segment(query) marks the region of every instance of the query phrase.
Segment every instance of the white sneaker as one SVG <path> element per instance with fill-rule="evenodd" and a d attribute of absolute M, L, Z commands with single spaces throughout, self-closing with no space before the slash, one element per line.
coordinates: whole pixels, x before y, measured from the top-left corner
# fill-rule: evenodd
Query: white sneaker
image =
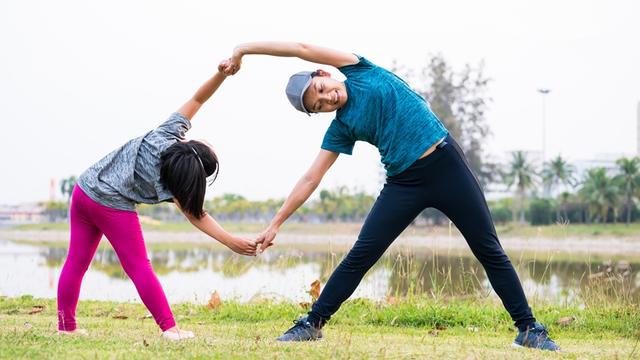
<path fill-rule="evenodd" d="M 162 338 L 173 341 L 178 341 L 182 340 L 191 339 L 195 337 L 193 332 L 179 329 L 180 328 L 174 327 L 172 328 L 167 330 L 162 333 Z"/>
<path fill-rule="evenodd" d="M 58 330 L 58 334 L 61 335 L 80 336 L 88 336 L 88 331 L 85 329 L 76 329 L 72 331 Z"/>

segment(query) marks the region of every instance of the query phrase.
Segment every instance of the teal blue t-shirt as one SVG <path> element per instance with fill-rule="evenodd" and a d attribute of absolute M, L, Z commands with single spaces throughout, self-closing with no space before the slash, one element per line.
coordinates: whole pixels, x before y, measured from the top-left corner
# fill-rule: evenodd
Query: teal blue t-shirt
<path fill-rule="evenodd" d="M 347 154 L 351 154 L 356 141 L 365 141 L 377 147 L 388 176 L 393 176 L 402 172 L 414 162 L 430 147 L 449 133 L 429 107 L 425 99 L 415 92 L 401 79 L 392 73 L 371 63 L 363 57 L 359 57 L 360 61 L 356 64 L 344 66 L 338 69 L 346 76 L 345 83 L 348 99 L 344 107 L 338 110 L 324 137 L 321 148 L 329 151 Z"/>

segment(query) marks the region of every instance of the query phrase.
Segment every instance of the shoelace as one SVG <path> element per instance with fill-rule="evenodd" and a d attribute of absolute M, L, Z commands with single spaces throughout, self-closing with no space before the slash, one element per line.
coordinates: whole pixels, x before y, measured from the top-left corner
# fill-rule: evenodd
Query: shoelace
<path fill-rule="evenodd" d="M 539 336 L 543 335 L 546 336 L 548 335 L 547 329 L 543 327 L 544 328 L 539 329 L 535 329 L 537 330 L 536 332 L 538 335 Z"/>
<path fill-rule="evenodd" d="M 542 327 L 543 328 L 533 329 L 528 330 L 535 335 L 535 341 L 541 343 L 548 341 L 548 333 L 546 328 Z M 533 330 L 535 331 L 530 331 Z"/>
<path fill-rule="evenodd" d="M 294 326 L 292 327 L 284 333 L 291 333 L 297 328 L 301 326 L 305 327 L 306 323 L 301 319 L 296 319 L 298 320 L 293 320 Z"/>
<path fill-rule="evenodd" d="M 538 339 L 542 339 L 543 342 L 545 342 L 549 340 L 548 333 L 546 329 L 547 328 L 543 328 L 540 332 L 538 336 Z"/>

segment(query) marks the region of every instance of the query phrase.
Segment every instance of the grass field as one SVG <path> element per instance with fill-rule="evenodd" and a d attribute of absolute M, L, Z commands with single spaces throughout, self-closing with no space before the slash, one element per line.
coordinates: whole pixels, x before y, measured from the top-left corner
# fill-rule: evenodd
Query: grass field
<path fill-rule="evenodd" d="M 78 309 L 79 326 L 90 331 L 87 337 L 58 336 L 56 331 L 55 300 L 35 299 L 29 296 L 18 298 L 0 297 L 0 359 L 29 358 L 154 358 L 352 359 L 376 358 L 401 359 L 539 359 L 544 358 L 591 359 L 640 359 L 640 306 L 632 297 L 616 295 L 606 277 L 581 293 L 582 304 L 561 305 L 533 304 L 535 316 L 548 326 L 552 336 L 565 351 L 561 353 L 549 353 L 532 350 L 512 349 L 510 345 L 516 333 L 506 312 L 493 298 L 470 297 L 466 299 L 429 298 L 423 295 L 400 299 L 388 298 L 383 304 L 361 299 L 346 302 L 325 330 L 325 340 L 311 343 L 283 344 L 273 340 L 291 325 L 291 321 L 306 311 L 299 304 L 264 302 L 243 304 L 227 302 L 215 310 L 196 304 L 179 304 L 172 307 L 180 326 L 196 333 L 196 339 L 180 343 L 163 342 L 154 321 L 147 316 L 147 310 L 140 304 L 82 301 Z M 545 237 L 556 240 L 573 237 L 601 239 L 622 238 L 632 241 L 640 235 L 640 224 L 619 225 L 555 225 L 543 227 L 519 226 L 498 227 L 498 233 L 504 237 Z M 360 224 L 293 224 L 283 227 L 282 232 L 313 235 L 357 234 Z M 174 224 L 143 224 L 146 230 L 161 232 L 197 232 L 189 223 Z M 410 235 L 448 234 L 449 227 L 410 227 L 406 232 Z M 67 224 L 21 225 L 18 230 L 37 231 L 68 231 Z M 224 224 L 230 232 L 257 233 L 263 228 L 261 224 Z M 175 243 L 151 245 L 175 249 Z M 49 241 L 42 245 L 53 246 Z"/>
<path fill-rule="evenodd" d="M 203 305 L 181 304 L 173 306 L 174 313 L 181 326 L 196 332 L 196 339 L 178 343 L 163 341 L 153 320 L 148 318 L 146 309 L 142 305 L 105 302 L 81 302 L 78 311 L 79 325 L 89 331 L 88 337 L 59 336 L 56 332 L 55 301 L 38 299 L 25 296 L 21 298 L 0 298 L 0 358 L 218 358 L 286 359 L 290 358 L 333 359 L 359 359 L 363 358 L 414 359 L 434 358 L 441 359 L 525 359 L 560 358 L 627 359 L 640 357 L 640 319 L 637 306 L 627 305 L 591 308 L 536 306 L 536 316 L 549 326 L 551 334 L 563 348 L 561 354 L 522 349 L 512 349 L 510 345 L 516 335 L 504 310 L 492 301 L 408 299 L 392 304 L 358 300 L 347 302 L 325 329 L 325 340 L 311 343 L 278 343 L 273 339 L 290 326 L 290 321 L 305 311 L 297 304 L 258 303 L 250 304 L 225 303 L 213 310 Z M 575 318 L 567 326 L 558 325 L 557 321 L 564 317 Z"/>

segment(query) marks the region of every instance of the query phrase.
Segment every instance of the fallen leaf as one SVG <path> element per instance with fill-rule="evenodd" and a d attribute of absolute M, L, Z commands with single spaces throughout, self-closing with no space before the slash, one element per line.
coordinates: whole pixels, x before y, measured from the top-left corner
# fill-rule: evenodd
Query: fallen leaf
<path fill-rule="evenodd" d="M 27 313 L 31 315 L 43 312 L 44 308 L 44 306 L 42 305 L 34 305 L 30 311 Z"/>
<path fill-rule="evenodd" d="M 386 298 L 386 302 L 390 305 L 396 305 L 398 302 L 398 298 L 397 298 L 393 296 L 387 296 Z"/>
<path fill-rule="evenodd" d="M 147 341 L 145 340 L 147 339 L 143 339 L 143 345 L 146 347 L 150 346 L 149 345 Z"/>
<path fill-rule="evenodd" d="M 310 308 L 311 307 L 311 303 L 309 302 L 300 302 L 299 304 L 301 308 L 306 310 Z"/>
<path fill-rule="evenodd" d="M 563 326 L 567 326 L 577 319 L 573 316 L 568 316 L 570 317 L 564 317 L 560 318 L 557 320 L 557 324 Z"/>
<path fill-rule="evenodd" d="M 113 319 L 119 319 L 123 320 L 128 319 L 128 316 L 126 315 L 121 314 L 117 314 L 112 316 Z"/>
<path fill-rule="evenodd" d="M 319 298 L 320 294 L 320 285 L 321 285 L 319 280 L 316 280 L 312 282 L 310 286 L 311 286 L 310 290 L 308 292 L 314 302 Z"/>
<path fill-rule="evenodd" d="M 208 308 L 215 310 L 219 308 L 222 304 L 222 302 L 219 293 L 216 291 L 214 291 L 211 295 L 210 299 L 208 302 Z"/>

